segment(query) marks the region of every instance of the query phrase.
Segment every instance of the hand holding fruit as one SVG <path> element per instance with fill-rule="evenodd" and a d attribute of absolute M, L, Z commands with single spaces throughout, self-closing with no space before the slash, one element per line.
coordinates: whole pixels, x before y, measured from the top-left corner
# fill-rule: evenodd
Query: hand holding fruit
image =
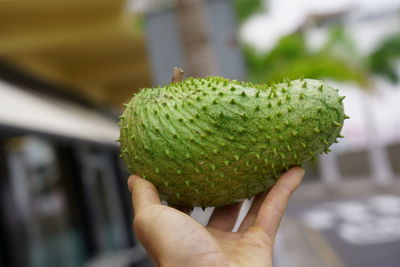
<path fill-rule="evenodd" d="M 165 267 L 172 266 L 176 267 L 185 266 L 195 267 L 200 266 L 233 266 L 272 267 L 272 252 L 275 236 L 290 196 L 299 185 L 304 174 L 304 169 L 296 167 L 286 172 L 275 184 L 268 193 L 259 194 L 255 199 L 253 204 L 237 232 L 231 232 L 236 220 L 241 204 L 233 204 L 228 206 L 216 208 L 206 228 L 186 214 L 168 206 L 161 205 L 159 195 L 154 185 L 138 176 L 131 176 L 128 181 L 128 185 L 132 194 L 132 200 L 135 213 L 134 228 L 137 236 L 156 265 Z"/>

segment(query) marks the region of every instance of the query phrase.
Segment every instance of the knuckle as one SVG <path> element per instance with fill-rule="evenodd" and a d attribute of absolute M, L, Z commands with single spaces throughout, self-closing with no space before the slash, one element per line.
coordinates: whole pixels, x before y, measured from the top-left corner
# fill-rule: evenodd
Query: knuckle
<path fill-rule="evenodd" d="M 148 219 L 146 218 L 148 217 L 145 212 L 141 211 L 135 213 L 133 221 L 133 225 L 135 229 L 140 229 L 144 227 L 147 223 Z"/>
<path fill-rule="evenodd" d="M 265 250 L 268 250 L 272 248 L 274 241 L 272 237 L 271 237 L 264 231 L 259 227 L 257 226 L 253 226 L 249 229 L 248 233 L 253 233 L 249 236 L 247 236 L 248 240 L 248 244 L 254 247 Z"/>
<path fill-rule="evenodd" d="M 285 184 L 277 184 L 277 189 L 281 191 L 284 191 L 284 193 L 289 194 L 289 195 L 293 193 L 294 189 L 293 189 L 287 185 Z"/>
<path fill-rule="evenodd" d="M 147 227 L 157 219 L 164 209 L 162 206 L 154 205 L 153 206 L 149 206 L 143 209 L 140 209 L 135 213 L 133 221 L 133 225 L 136 230 L 141 229 L 143 229 Z"/>
<path fill-rule="evenodd" d="M 280 204 L 275 198 L 269 197 L 268 197 L 265 202 L 266 205 L 270 207 L 276 212 L 280 215 L 283 215 L 284 211 L 283 207 Z"/>

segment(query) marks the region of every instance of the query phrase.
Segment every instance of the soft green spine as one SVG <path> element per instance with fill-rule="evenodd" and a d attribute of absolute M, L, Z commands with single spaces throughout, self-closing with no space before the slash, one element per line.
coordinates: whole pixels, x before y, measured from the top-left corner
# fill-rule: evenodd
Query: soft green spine
<path fill-rule="evenodd" d="M 190 78 L 180 83 L 174 83 L 164 87 L 142 90 L 128 103 L 120 121 L 121 131 L 120 141 L 122 154 L 130 172 L 138 174 L 154 183 L 162 195 L 169 203 L 180 206 L 221 206 L 252 196 L 269 188 L 280 174 L 291 167 L 316 158 L 319 153 L 326 151 L 339 135 L 345 118 L 342 102 L 343 98 L 338 95 L 337 90 L 317 80 L 303 79 L 266 86 L 227 80 L 219 77 L 197 78 Z"/>

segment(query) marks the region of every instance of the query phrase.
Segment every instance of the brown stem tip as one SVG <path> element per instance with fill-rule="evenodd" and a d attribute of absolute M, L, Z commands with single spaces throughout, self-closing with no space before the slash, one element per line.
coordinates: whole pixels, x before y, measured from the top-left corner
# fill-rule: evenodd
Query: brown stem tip
<path fill-rule="evenodd" d="M 183 77 L 184 71 L 180 68 L 174 67 L 173 70 L 172 78 L 171 83 L 180 82 L 181 82 Z"/>

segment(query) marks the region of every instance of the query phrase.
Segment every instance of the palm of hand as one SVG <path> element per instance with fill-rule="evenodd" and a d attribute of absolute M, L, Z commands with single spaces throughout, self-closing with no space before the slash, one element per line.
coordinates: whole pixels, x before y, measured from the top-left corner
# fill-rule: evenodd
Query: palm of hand
<path fill-rule="evenodd" d="M 281 177 L 268 194 L 264 193 L 257 196 L 253 204 L 237 232 L 231 232 L 236 220 L 241 204 L 234 204 L 216 209 L 210 219 L 208 226 L 204 227 L 188 215 L 176 209 L 161 205 L 157 191 L 151 183 L 136 176 L 131 179 L 129 183 L 132 193 L 135 213 L 134 228 L 137 236 L 151 257 L 158 266 L 272 266 L 272 251 L 274 238 L 289 197 L 298 186 L 304 173 L 301 168 L 294 168 Z"/>

